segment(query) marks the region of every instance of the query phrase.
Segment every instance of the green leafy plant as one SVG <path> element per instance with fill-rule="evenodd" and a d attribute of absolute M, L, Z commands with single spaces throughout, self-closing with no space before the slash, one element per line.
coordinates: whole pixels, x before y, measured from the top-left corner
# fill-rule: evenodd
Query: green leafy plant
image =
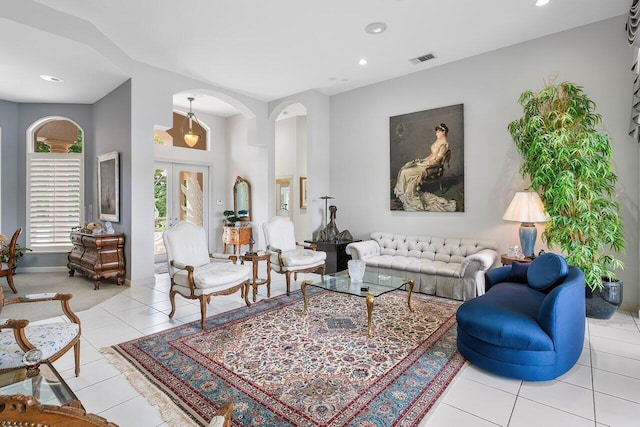
<path fill-rule="evenodd" d="M 616 279 L 614 270 L 623 267 L 622 262 L 610 254 L 624 251 L 623 225 L 618 213 L 620 204 L 615 201 L 615 185 L 618 178 L 612 170 L 610 137 L 596 128 L 601 121 L 601 116 L 595 112 L 596 105 L 583 91 L 582 87 L 566 82 L 560 84 L 547 84 L 541 91 L 524 91 L 519 100 L 525 114 L 521 118 L 510 123 L 508 129 L 524 161 L 520 171 L 521 175 L 530 177 L 531 189 L 540 195 L 550 219 L 546 224 L 542 238 L 548 246 L 558 245 L 566 255 L 568 263 L 583 269 L 588 287 L 593 291 L 602 289 L 602 278 Z"/>
<path fill-rule="evenodd" d="M 19 261 L 24 255 L 27 252 L 33 251 L 29 248 L 16 244 L 15 248 L 15 252 L 14 269 L 18 265 Z M 9 260 L 9 249 L 10 249 L 8 245 L 2 247 L 2 249 L 0 252 L 0 262 L 5 263 Z"/>
<path fill-rule="evenodd" d="M 235 215 L 235 211 L 231 210 L 225 210 L 223 213 L 223 214 L 226 218 L 226 222 L 230 224 L 234 224 L 235 222 L 239 221 L 239 218 Z"/>

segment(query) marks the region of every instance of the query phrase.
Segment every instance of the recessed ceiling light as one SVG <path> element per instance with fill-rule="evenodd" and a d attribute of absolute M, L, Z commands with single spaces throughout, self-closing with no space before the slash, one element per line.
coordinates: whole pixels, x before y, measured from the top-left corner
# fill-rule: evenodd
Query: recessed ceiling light
<path fill-rule="evenodd" d="M 537 0 L 536 2 L 536 6 L 543 6 L 549 3 L 550 0 Z"/>
<path fill-rule="evenodd" d="M 42 74 L 40 77 L 42 79 L 49 82 L 60 83 L 64 82 L 64 80 L 62 78 L 51 75 Z"/>
<path fill-rule="evenodd" d="M 358 63 L 360 64 L 358 65 L 362 65 L 362 66 L 367 64 L 367 60 L 363 58 L 361 59 L 360 59 Z"/>
<path fill-rule="evenodd" d="M 370 34 L 379 34 L 383 32 L 387 29 L 387 25 L 385 23 L 379 22 L 369 23 L 365 28 L 365 31 Z"/>

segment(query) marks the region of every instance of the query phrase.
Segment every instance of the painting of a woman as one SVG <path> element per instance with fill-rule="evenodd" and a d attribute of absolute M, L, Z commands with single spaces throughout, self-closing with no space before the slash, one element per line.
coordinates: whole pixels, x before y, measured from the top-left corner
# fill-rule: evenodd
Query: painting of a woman
<path fill-rule="evenodd" d="M 394 190 L 394 194 L 401 200 L 405 211 L 415 211 L 419 210 L 434 211 L 456 211 L 456 204 L 455 200 L 448 200 L 430 193 L 419 191 L 420 181 L 428 166 L 439 165 L 449 148 L 449 144 L 447 140 L 448 127 L 444 122 L 435 127 L 436 140 L 431 144 L 431 153 L 426 157 L 422 159 L 416 159 L 407 163 L 400 169 Z"/>

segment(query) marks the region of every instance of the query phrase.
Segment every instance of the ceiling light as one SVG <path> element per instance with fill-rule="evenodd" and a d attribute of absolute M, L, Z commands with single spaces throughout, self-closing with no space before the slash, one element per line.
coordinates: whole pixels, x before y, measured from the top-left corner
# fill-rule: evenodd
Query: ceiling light
<path fill-rule="evenodd" d="M 536 6 L 543 6 L 549 3 L 550 0 L 537 0 L 536 2 Z"/>
<path fill-rule="evenodd" d="M 379 34 L 385 31 L 387 27 L 388 26 L 384 23 L 380 22 L 369 23 L 365 28 L 365 31 L 370 34 Z"/>
<path fill-rule="evenodd" d="M 200 138 L 200 133 L 193 129 L 193 120 L 201 127 L 200 123 L 195 115 L 192 111 L 192 101 L 195 99 L 192 97 L 188 97 L 189 103 L 190 103 L 189 112 L 185 118 L 181 127 L 181 131 L 183 135 L 184 142 L 190 147 L 194 147 L 198 142 Z"/>
<path fill-rule="evenodd" d="M 60 83 L 64 82 L 64 80 L 62 78 L 51 75 L 43 74 L 39 76 L 42 79 L 49 82 Z"/>
<path fill-rule="evenodd" d="M 362 66 L 367 64 L 367 60 L 363 58 L 361 59 L 360 59 L 358 63 L 360 64 L 358 65 L 362 65 Z"/>

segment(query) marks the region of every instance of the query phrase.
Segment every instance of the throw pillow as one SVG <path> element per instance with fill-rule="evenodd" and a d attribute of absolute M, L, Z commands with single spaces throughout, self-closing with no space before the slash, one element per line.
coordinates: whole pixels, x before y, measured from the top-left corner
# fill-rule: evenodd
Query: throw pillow
<path fill-rule="evenodd" d="M 568 265 L 565 259 L 557 254 L 550 253 L 546 253 L 532 260 L 527 272 L 527 277 L 528 285 L 532 288 L 541 291 L 550 291 L 556 285 L 564 280 L 568 273 Z"/>
<path fill-rule="evenodd" d="M 511 269 L 506 281 L 511 282 L 527 284 L 528 283 L 527 274 L 529 263 L 523 263 L 515 261 L 511 263 Z"/>

